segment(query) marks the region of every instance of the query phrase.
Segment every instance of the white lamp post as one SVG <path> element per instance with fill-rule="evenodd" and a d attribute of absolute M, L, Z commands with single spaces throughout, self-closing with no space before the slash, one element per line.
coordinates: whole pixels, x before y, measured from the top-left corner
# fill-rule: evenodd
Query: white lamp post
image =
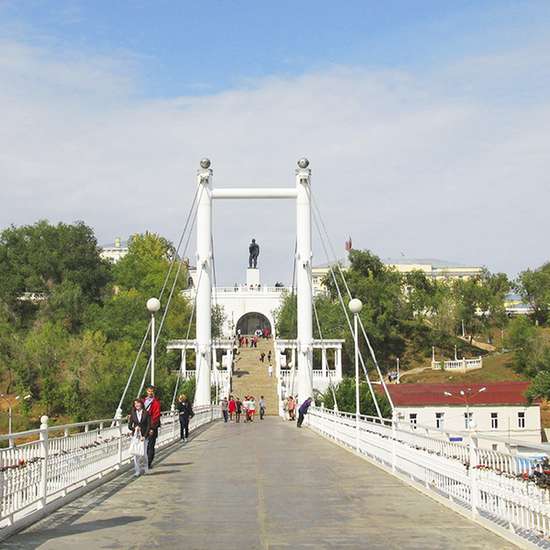
<path fill-rule="evenodd" d="M 473 428 L 475 428 L 475 422 L 470 420 L 469 403 L 469 399 L 473 394 L 485 392 L 487 389 L 486 387 L 482 387 L 477 390 L 477 392 L 473 392 L 472 388 L 461 389 L 458 395 L 454 395 L 453 393 L 447 391 L 443 392 L 445 396 L 452 397 L 459 397 L 463 398 L 466 406 L 467 429 L 469 432 Z"/>
<path fill-rule="evenodd" d="M 12 405 L 6 395 L 0 393 L 0 397 L 6 401 L 8 405 L 8 435 L 12 435 Z M 15 398 L 16 401 L 21 399 L 26 400 L 30 399 L 32 395 L 28 394 L 24 396 L 17 395 Z M 9 442 L 9 447 L 13 447 L 13 441 L 10 437 Z"/>
<path fill-rule="evenodd" d="M 150 298 L 147 302 L 146 306 L 148 311 L 151 313 L 151 380 L 150 384 L 154 387 L 155 361 L 155 313 L 158 312 L 161 306 L 160 301 L 156 298 Z"/>
<path fill-rule="evenodd" d="M 358 317 L 363 305 L 359 299 L 355 298 L 349 301 L 348 307 L 354 317 L 354 337 L 355 359 L 355 383 L 356 417 L 356 450 L 359 451 L 359 429 L 360 407 L 359 382 L 359 344 L 358 321 Z"/>

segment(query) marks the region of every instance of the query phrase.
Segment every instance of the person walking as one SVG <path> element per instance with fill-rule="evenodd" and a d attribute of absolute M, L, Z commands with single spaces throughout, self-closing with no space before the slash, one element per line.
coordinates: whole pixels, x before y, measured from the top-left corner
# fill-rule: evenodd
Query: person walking
<path fill-rule="evenodd" d="M 224 420 L 224 424 L 228 422 L 229 415 L 228 412 L 228 401 L 227 397 L 224 397 L 221 402 L 221 408 Z"/>
<path fill-rule="evenodd" d="M 141 447 L 143 451 L 141 455 L 134 455 L 133 457 L 135 472 L 135 476 L 137 477 L 148 472 L 148 463 L 146 455 L 147 447 L 147 440 L 151 425 L 151 420 L 150 416 L 144 408 L 143 401 L 140 399 L 135 399 L 129 416 L 128 425 L 128 429 L 132 432 L 133 436 L 138 438 L 142 443 Z"/>
<path fill-rule="evenodd" d="M 250 421 L 249 404 L 250 404 L 248 395 L 245 395 L 243 401 L 243 409 L 245 416 L 245 423 L 249 422 Z"/>
<path fill-rule="evenodd" d="M 301 428 L 304 418 L 304 417 L 307 413 L 310 406 L 312 402 L 313 401 L 311 397 L 308 397 L 302 404 L 299 408 L 298 412 L 299 414 L 297 425 L 298 428 Z"/>
<path fill-rule="evenodd" d="M 293 397 L 289 395 L 288 399 L 287 404 L 288 413 L 290 422 L 295 420 L 295 402 Z"/>
<path fill-rule="evenodd" d="M 228 405 L 228 409 L 229 413 L 230 421 L 234 421 L 234 415 L 236 412 L 236 402 L 233 396 L 231 394 L 229 400 Z"/>
<path fill-rule="evenodd" d="M 273 366 L 270 364 L 268 368 L 268 373 L 269 377 L 272 377 L 273 373 Z"/>
<path fill-rule="evenodd" d="M 256 404 L 254 396 L 250 396 L 249 399 L 249 409 L 248 407 L 249 413 L 249 422 L 253 422 L 254 415 L 256 411 Z"/>
<path fill-rule="evenodd" d="M 189 434 L 189 423 L 190 419 L 194 416 L 191 403 L 185 394 L 181 394 L 178 399 L 177 408 L 179 414 L 180 428 L 180 438 L 183 442 L 187 441 Z"/>
<path fill-rule="evenodd" d="M 155 395 L 155 390 L 154 386 L 150 385 L 146 387 L 146 396 L 143 401 L 145 410 L 148 412 L 151 418 L 151 424 L 149 432 L 149 436 L 147 442 L 147 446 L 148 468 L 151 469 L 155 455 L 155 447 L 160 425 L 161 409 L 161 404 L 159 400 Z"/>
<path fill-rule="evenodd" d="M 260 420 L 263 420 L 265 413 L 266 409 L 266 405 L 263 394 L 260 397 L 259 404 Z"/>
<path fill-rule="evenodd" d="M 267 356 L 267 358 L 270 365 L 272 361 L 272 354 L 271 350 L 269 350 Z"/>
<path fill-rule="evenodd" d="M 235 408 L 236 406 L 235 413 L 235 419 L 236 423 L 240 423 L 240 419 L 242 412 L 243 404 L 240 398 L 240 397 L 237 396 L 235 403 Z"/>
<path fill-rule="evenodd" d="M 283 406 L 284 420 L 289 420 L 288 403 L 288 399 L 286 396 L 283 401 Z"/>

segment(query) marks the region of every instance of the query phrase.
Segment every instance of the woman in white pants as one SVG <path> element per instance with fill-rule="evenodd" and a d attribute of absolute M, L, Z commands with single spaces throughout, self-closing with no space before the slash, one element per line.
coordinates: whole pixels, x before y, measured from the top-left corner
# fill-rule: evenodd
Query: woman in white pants
<path fill-rule="evenodd" d="M 149 414 L 144 408 L 143 401 L 139 399 L 134 400 L 131 412 L 129 416 L 128 427 L 129 429 L 135 437 L 139 437 L 142 443 L 143 451 L 141 455 L 133 455 L 136 478 L 142 473 L 147 473 L 148 469 L 146 456 L 147 442 L 147 437 L 151 428 L 151 419 Z"/>

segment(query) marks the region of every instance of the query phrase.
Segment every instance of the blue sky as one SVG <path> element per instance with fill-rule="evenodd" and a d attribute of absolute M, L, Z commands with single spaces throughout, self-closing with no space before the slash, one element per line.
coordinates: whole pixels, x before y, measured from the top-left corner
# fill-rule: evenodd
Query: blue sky
<path fill-rule="evenodd" d="M 531 42 L 548 30 L 550 23 L 550 3 L 543 1 L 419 0 L 351 1 L 343 3 L 331 1 L 207 1 L 203 2 L 165 1 L 30 1 L 0 2 L 4 32 L 29 42 L 47 45 L 65 55 L 75 52 L 109 56 L 115 53 L 131 62 L 141 81 L 140 92 L 147 96 L 169 97 L 184 94 L 209 94 L 244 84 L 249 80 L 274 75 L 296 75 L 337 65 L 363 66 L 388 69 L 403 68 L 427 71 L 442 63 L 472 55 L 490 55 L 514 45 Z"/>
<path fill-rule="evenodd" d="M 0 218 L 2 225 L 32 223 L 40 218 L 69 221 L 82 219 L 94 227 L 101 243 L 149 229 L 177 241 L 182 219 L 192 197 L 198 159 L 212 156 L 215 186 L 292 185 L 296 158 L 310 156 L 315 194 L 339 252 L 350 233 L 356 246 L 371 249 L 383 257 L 434 257 L 514 273 L 550 260 L 546 237 L 550 230 L 550 157 L 547 150 L 550 113 L 550 1 L 411 1 L 289 2 L 47 1 L 0 0 Z M 215 208 L 215 229 L 219 281 L 230 284 L 243 278 L 243 266 L 236 261 L 253 235 L 261 242 L 265 283 L 292 278 L 288 258 L 294 244 L 294 216 L 283 204 L 235 204 Z M 318 264 L 325 261 L 317 241 L 314 248 Z"/>

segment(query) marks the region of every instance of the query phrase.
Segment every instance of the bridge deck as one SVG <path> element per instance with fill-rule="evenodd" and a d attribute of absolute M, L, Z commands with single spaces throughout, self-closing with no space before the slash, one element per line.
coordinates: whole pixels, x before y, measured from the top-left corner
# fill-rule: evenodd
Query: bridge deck
<path fill-rule="evenodd" d="M 428 549 L 435 548 L 503 549 L 512 547 L 502 539 L 433 501 L 365 461 L 319 437 L 307 429 L 300 429 L 277 418 L 269 418 L 251 425 L 218 423 L 197 434 L 184 448 L 169 451 L 149 475 L 135 480 L 129 474 L 125 474 L 72 503 L 4 543 L 6 549 L 85 549 L 172 548 L 208 549 L 357 548 L 381 549 L 400 548 Z"/>

